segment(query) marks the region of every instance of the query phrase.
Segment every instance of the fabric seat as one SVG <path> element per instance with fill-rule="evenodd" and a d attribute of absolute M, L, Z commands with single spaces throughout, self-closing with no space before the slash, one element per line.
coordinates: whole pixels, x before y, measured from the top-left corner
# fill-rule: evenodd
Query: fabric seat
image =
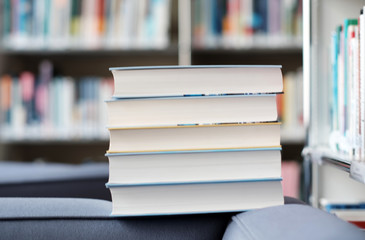
<path fill-rule="evenodd" d="M 93 163 L 77 164 L 44 163 L 38 162 L 31 163 L 21 162 L 6 162 L 0 162 L 0 197 L 58 197 L 81 198 L 89 198 L 111 200 L 110 191 L 104 186 L 108 180 L 109 168 L 108 163 Z"/>
<path fill-rule="evenodd" d="M 234 213 L 194 215 L 134 218 L 121 218 L 109 217 L 112 207 L 112 203 L 104 200 L 86 199 L 62 198 L 0 198 L 0 239 L 15 239 L 20 240 L 27 239 L 50 239 L 55 240 L 62 239 L 99 239 L 106 239 L 111 240 L 115 239 L 164 240 L 180 240 L 193 239 L 200 240 L 204 239 L 215 240 L 222 239 L 223 234 L 231 218 Z"/>
<path fill-rule="evenodd" d="M 361 230 L 353 225 L 342 220 L 333 215 L 318 209 L 305 205 L 292 204 L 272 207 L 241 213 L 233 217 L 223 237 L 224 240 L 252 240 L 271 239 L 290 240 L 294 239 L 299 240 L 342 240 L 346 239 L 353 240 L 361 240 L 365 239 L 365 233 Z"/>

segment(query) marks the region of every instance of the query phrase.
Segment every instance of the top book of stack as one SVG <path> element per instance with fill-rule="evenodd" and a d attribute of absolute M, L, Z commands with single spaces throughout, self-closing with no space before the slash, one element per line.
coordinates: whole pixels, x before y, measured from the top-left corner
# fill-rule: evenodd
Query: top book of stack
<path fill-rule="evenodd" d="M 170 66 L 148 67 L 134 67 L 110 68 L 114 78 L 114 98 L 133 98 L 156 97 L 198 96 L 230 95 L 237 94 L 263 94 L 282 93 L 283 89 L 282 74 L 280 65 L 230 65 L 220 66 L 212 65 L 210 66 Z"/>

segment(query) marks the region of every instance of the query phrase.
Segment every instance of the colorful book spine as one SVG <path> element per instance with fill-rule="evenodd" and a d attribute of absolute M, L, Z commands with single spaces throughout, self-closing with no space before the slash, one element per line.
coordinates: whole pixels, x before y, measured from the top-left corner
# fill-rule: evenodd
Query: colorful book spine
<path fill-rule="evenodd" d="M 304 131 L 303 116 L 303 75 L 301 67 L 298 71 L 285 73 L 283 77 L 284 90 L 284 94 L 278 94 L 277 96 L 278 114 L 279 118 L 282 123 L 283 130 L 290 132 L 301 130 Z"/>
<path fill-rule="evenodd" d="M 359 62 L 359 76 L 360 74 L 359 81 L 359 89 L 360 87 L 359 102 L 360 106 L 358 110 L 359 111 L 360 121 L 360 129 L 359 131 L 360 135 L 359 139 L 360 150 L 359 157 L 360 159 L 364 159 L 365 154 L 364 149 L 365 151 L 365 147 L 363 147 L 365 143 L 365 88 L 365 69 L 364 67 L 365 61 L 365 18 L 363 8 L 362 10 L 359 19 L 360 26 L 359 31 L 359 53 L 360 57 Z"/>
<path fill-rule="evenodd" d="M 365 33 L 365 26 L 364 22 L 363 11 L 361 11 L 358 19 L 345 19 L 343 24 L 337 27 L 333 33 L 331 43 L 331 71 L 332 69 L 331 77 L 332 79 L 330 83 L 331 89 L 330 93 L 331 115 L 331 133 L 328 141 L 331 149 L 346 155 L 351 159 L 362 160 L 364 159 L 365 140 L 364 121 L 365 104 L 364 97 L 365 75 L 364 62 L 365 50 L 363 38 Z"/>

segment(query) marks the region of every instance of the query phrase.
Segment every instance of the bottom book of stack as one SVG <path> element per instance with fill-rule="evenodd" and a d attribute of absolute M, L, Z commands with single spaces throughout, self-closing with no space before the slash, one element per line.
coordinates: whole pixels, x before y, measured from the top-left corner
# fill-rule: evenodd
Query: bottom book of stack
<path fill-rule="evenodd" d="M 108 154 L 110 169 L 108 187 L 111 192 L 113 205 L 112 216 L 137 216 L 183 214 L 213 213 L 220 212 L 237 212 L 283 204 L 283 195 L 281 181 L 281 147 L 261 148 L 256 148 L 225 149 L 183 151 L 137 152 L 112 153 Z"/>

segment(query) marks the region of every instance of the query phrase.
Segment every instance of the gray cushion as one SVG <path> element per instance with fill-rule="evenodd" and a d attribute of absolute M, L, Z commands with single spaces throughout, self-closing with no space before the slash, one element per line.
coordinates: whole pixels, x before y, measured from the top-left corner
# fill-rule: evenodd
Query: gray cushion
<path fill-rule="evenodd" d="M 194 239 L 200 240 L 205 239 L 213 240 L 222 238 L 228 223 L 234 213 L 195 215 L 172 216 L 156 217 L 134 218 L 120 218 L 110 217 L 112 203 L 108 201 L 88 199 L 54 198 L 0 198 L 0 239 L 50 239 L 54 240 L 63 239 L 106 239 L 110 240 L 115 239 L 140 239 L 142 240 L 167 239 L 171 240 Z"/>
<path fill-rule="evenodd" d="M 77 164 L 41 163 L 7 162 L 0 162 L 0 197 L 60 197 L 83 198 L 91 198 L 111 200 L 110 193 L 105 184 L 108 180 L 108 163 L 95 163 Z"/>
<path fill-rule="evenodd" d="M 104 200 L 75 198 L 0 198 L 0 219 L 40 219 L 45 218 L 49 219 L 64 218 L 88 218 L 92 217 L 97 218 L 110 218 L 110 214 L 112 210 L 112 203 Z"/>
<path fill-rule="evenodd" d="M 305 240 L 311 239 L 312 240 L 337 240 L 350 239 L 356 240 L 365 239 L 365 233 L 351 224 L 339 219 L 335 216 L 323 211 L 306 205 L 291 204 L 280 206 L 272 207 L 246 212 L 233 217 L 223 237 L 224 240 L 237 240 L 244 239 L 250 240 L 273 239 L 280 239 L 284 240 L 288 239 Z"/>
<path fill-rule="evenodd" d="M 68 179 L 79 179 L 102 178 L 108 176 L 108 163 L 96 163 L 74 164 L 49 163 L 35 162 L 28 163 L 26 162 L 9 162 L 5 161 L 0 163 L 0 184 L 10 184 L 32 182 L 57 181 Z"/>

